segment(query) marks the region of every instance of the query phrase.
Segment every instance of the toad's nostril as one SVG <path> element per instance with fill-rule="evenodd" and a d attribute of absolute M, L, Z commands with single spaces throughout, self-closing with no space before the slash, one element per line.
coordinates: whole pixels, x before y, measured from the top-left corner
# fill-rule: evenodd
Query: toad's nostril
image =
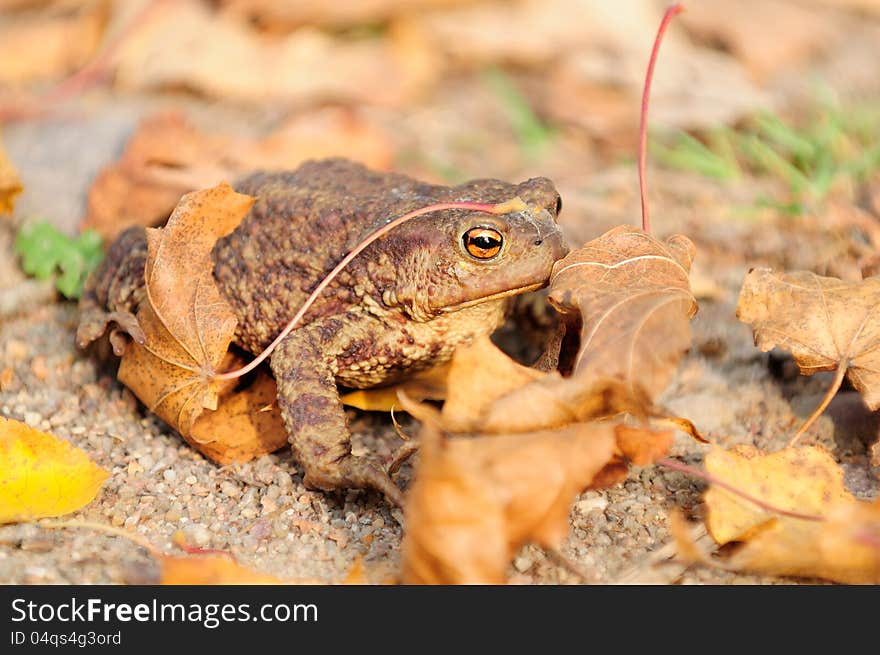
<path fill-rule="evenodd" d="M 543 242 L 543 239 L 538 239 L 534 241 L 534 245 L 536 246 L 540 246 Z"/>

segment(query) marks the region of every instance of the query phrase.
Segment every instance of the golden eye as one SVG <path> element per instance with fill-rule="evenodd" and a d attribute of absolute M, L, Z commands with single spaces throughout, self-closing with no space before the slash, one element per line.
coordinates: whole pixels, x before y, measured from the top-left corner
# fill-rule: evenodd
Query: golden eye
<path fill-rule="evenodd" d="M 496 230 L 489 228 L 473 228 L 464 233 L 463 240 L 465 248 L 470 255 L 478 259 L 490 259 L 496 256 L 501 250 L 503 243 L 503 237 L 501 233 Z"/>

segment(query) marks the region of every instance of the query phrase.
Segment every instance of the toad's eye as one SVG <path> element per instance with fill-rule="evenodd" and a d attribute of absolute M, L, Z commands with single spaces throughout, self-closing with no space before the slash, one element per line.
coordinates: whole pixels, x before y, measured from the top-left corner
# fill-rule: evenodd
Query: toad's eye
<path fill-rule="evenodd" d="M 490 259 L 496 256 L 501 250 L 503 243 L 503 237 L 501 233 L 494 229 L 481 227 L 468 230 L 463 236 L 463 240 L 466 251 L 472 256 L 478 259 Z"/>
<path fill-rule="evenodd" d="M 563 206 L 562 200 L 560 196 L 558 196 L 556 202 L 556 215 L 559 215 L 562 210 L 562 206 Z"/>

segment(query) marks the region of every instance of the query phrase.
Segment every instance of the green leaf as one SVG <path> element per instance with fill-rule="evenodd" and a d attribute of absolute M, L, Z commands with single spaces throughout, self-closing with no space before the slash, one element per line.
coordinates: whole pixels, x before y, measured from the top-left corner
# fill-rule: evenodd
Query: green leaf
<path fill-rule="evenodd" d="M 81 294 L 84 282 L 89 273 L 94 270 L 103 258 L 102 241 L 100 235 L 93 230 L 86 230 L 74 239 L 60 232 L 51 224 L 45 221 L 40 221 L 27 224 L 18 233 L 15 243 L 15 252 L 21 257 L 21 265 L 24 272 L 39 279 L 47 279 L 57 274 L 55 282 L 59 291 L 68 298 L 78 298 Z"/>

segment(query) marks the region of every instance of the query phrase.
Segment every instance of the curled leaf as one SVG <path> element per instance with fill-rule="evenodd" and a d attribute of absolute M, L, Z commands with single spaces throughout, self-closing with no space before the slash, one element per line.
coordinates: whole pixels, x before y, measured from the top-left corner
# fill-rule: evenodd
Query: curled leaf
<path fill-rule="evenodd" d="M 756 345 L 765 352 L 777 346 L 791 352 L 802 374 L 810 375 L 818 371 L 835 370 L 842 364 L 850 381 L 861 394 L 867 406 L 872 410 L 880 409 L 880 321 L 876 320 L 880 306 L 880 278 L 869 278 L 856 282 L 846 282 L 839 279 L 819 276 L 810 272 L 776 273 L 768 269 L 752 269 L 745 278 L 737 306 L 737 317 L 752 326 Z"/>
<path fill-rule="evenodd" d="M 589 486 L 593 478 L 613 456 L 615 445 L 613 425 L 580 424 L 553 431 L 479 438 L 444 439 L 435 426 L 429 423 L 422 429 L 422 449 L 414 483 L 408 495 L 405 513 L 407 529 L 403 543 L 403 582 L 409 584 L 499 584 L 505 581 L 505 570 L 516 551 L 526 540 L 556 548 L 568 532 L 567 519 L 575 494 Z"/>
<path fill-rule="evenodd" d="M 880 584 L 880 503 L 859 501 L 845 489 L 842 470 L 827 452 L 817 447 L 789 448 L 779 452 L 765 455 L 753 448 L 741 447 L 732 453 L 717 449 L 707 455 L 705 464 L 708 472 L 727 483 L 782 510 L 816 516 L 816 520 L 772 513 L 716 485 L 711 486 L 705 497 L 708 510 L 707 527 L 715 540 L 722 544 L 732 541 L 745 542 L 726 562 L 733 568 L 770 574 L 815 577 L 851 584 Z"/>
<path fill-rule="evenodd" d="M 235 384 L 209 379 L 229 357 L 227 353 L 237 322 L 232 310 L 222 297 L 213 280 L 211 250 L 217 239 L 230 233 L 247 213 L 254 199 L 235 192 L 225 183 L 213 188 L 188 194 L 183 197 L 165 227 L 147 230 L 148 252 L 145 275 L 147 297 L 136 316 L 146 338 L 143 345 L 133 342 L 123 355 L 118 376 L 149 408 L 186 437 L 191 434 L 193 423 L 205 409 L 216 409 L 219 395 Z"/>

